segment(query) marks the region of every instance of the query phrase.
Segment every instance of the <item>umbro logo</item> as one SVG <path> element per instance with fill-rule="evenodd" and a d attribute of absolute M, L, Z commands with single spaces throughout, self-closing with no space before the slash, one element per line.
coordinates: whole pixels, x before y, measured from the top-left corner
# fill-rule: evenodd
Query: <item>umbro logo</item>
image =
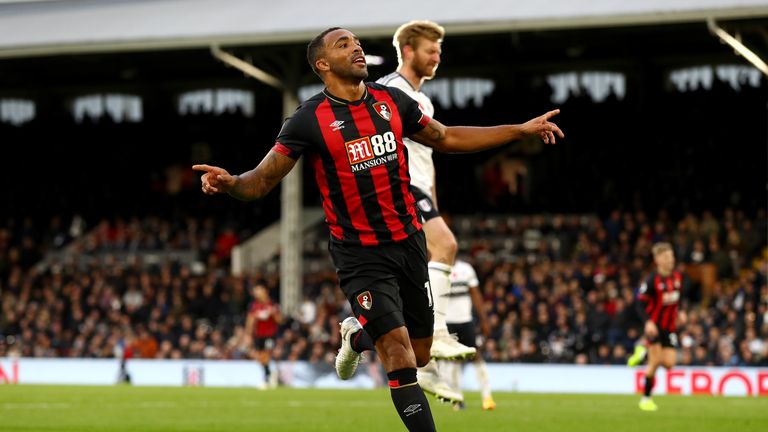
<path fill-rule="evenodd" d="M 421 411 L 422 411 L 421 404 L 410 404 L 403 412 L 406 416 L 406 417 L 417 413 Z"/>
<path fill-rule="evenodd" d="M 344 121 L 342 120 L 338 120 L 333 122 L 328 126 L 331 127 L 334 132 L 344 128 L 344 124 L 343 126 Z"/>

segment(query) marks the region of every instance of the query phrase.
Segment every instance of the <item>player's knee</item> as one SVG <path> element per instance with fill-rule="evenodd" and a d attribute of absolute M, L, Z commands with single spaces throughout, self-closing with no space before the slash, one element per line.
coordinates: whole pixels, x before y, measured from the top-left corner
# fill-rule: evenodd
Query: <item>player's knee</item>
<path fill-rule="evenodd" d="M 388 344 L 385 349 L 385 354 L 388 358 L 395 359 L 400 359 L 407 356 L 407 351 L 406 347 L 400 344 Z"/>
<path fill-rule="evenodd" d="M 419 339 L 411 339 L 411 347 L 412 345 L 417 366 L 422 367 L 428 363 L 430 359 L 431 342 L 431 338 L 423 338 Z"/>
<path fill-rule="evenodd" d="M 388 359 L 388 363 L 398 365 L 401 367 L 414 367 L 416 362 L 415 360 L 413 351 L 398 341 L 390 341 L 389 343 L 383 344 L 383 356 Z M 378 346 L 376 350 L 381 350 Z"/>

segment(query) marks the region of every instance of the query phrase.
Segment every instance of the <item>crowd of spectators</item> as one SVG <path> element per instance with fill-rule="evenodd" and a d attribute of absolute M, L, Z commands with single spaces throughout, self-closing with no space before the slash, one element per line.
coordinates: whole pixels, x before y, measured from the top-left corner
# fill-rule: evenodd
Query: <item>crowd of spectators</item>
<path fill-rule="evenodd" d="M 763 210 L 751 215 L 729 209 L 718 215 L 706 212 L 673 219 L 663 212 L 651 218 L 643 213 L 614 211 L 602 218 L 594 215 L 542 215 L 507 217 L 457 216 L 448 218 L 459 240 L 462 255 L 477 271 L 493 334 L 482 344 L 482 355 L 490 362 L 623 364 L 642 328 L 632 306 L 636 288 L 652 267 L 650 248 L 655 241 L 671 241 L 681 269 L 692 279 L 691 291 L 684 293 L 681 310 L 687 315 L 679 333 L 679 363 L 685 365 L 768 365 L 768 304 L 766 240 L 766 215 Z M 149 216 L 143 219 L 102 221 L 92 230 L 55 217 L 44 228 L 27 219 L 5 221 L 0 227 L 0 356 L 47 357 L 119 357 L 237 359 L 250 358 L 248 339 L 242 335 L 251 286 L 259 280 L 265 282 L 276 302 L 279 298 L 279 277 L 274 260 L 248 276 L 232 276 L 229 270 L 229 251 L 240 239 L 232 229 L 217 226 L 212 221 L 189 218 L 174 223 Z M 340 290 L 321 235 L 305 243 L 305 258 L 326 264 L 314 266 L 304 277 L 304 301 L 283 321 L 274 353 L 274 359 L 331 362 L 340 344 L 337 324 L 351 312 Z M 147 264 L 142 251 L 161 250 L 193 250 L 198 257 L 192 263 L 169 260 Z M 75 259 L 42 261 L 51 251 L 72 247 Z M 96 255 L 100 258 L 87 261 L 81 258 Z M 118 252 L 127 252 L 126 258 L 118 258 Z"/>
<path fill-rule="evenodd" d="M 494 329 L 492 337 L 485 343 L 485 356 L 490 361 L 613 364 L 624 364 L 642 328 L 633 306 L 636 289 L 652 267 L 651 246 L 656 241 L 670 241 L 674 246 L 680 269 L 692 277 L 692 289 L 684 294 L 683 308 L 688 320 L 681 330 L 680 364 L 711 365 L 752 365 L 766 362 L 768 333 L 768 290 L 765 285 L 766 263 L 762 250 L 765 244 L 765 214 L 758 214 L 759 227 L 741 213 L 727 210 L 719 221 L 709 211 L 698 217 L 690 214 L 675 222 L 663 213 L 653 221 L 642 213 L 612 212 L 606 220 L 574 217 L 526 217 L 504 221 L 491 219 L 479 224 L 468 218 L 457 225 L 457 236 L 471 239 L 463 245 L 480 276 L 486 306 Z M 714 274 L 709 282 L 704 275 L 707 267 Z"/>
<path fill-rule="evenodd" d="M 748 82 L 745 74 L 729 84 L 717 74 L 711 84 L 678 91 L 667 78 L 673 65 L 644 56 L 626 76 L 626 91 L 596 103 L 585 89 L 574 89 L 565 102 L 555 104 L 547 77 L 553 65 L 522 49 L 511 63 L 476 71 L 494 81 L 495 91 L 479 105 L 437 107 L 436 117 L 446 124 L 497 124 L 529 118 L 557 106 L 563 110 L 557 121 L 569 138 L 553 147 L 530 142 L 467 155 L 435 154 L 439 185 L 441 210 L 500 214 L 548 210 L 554 212 L 600 212 L 600 216 L 455 216 L 451 222 L 465 259 L 476 266 L 493 335 L 483 343 L 483 354 L 489 361 L 622 364 L 642 328 L 633 311 L 634 291 L 652 266 L 649 247 L 658 239 L 673 242 L 680 267 L 694 281 L 682 304 L 687 320 L 681 327 L 679 364 L 768 365 L 768 292 L 766 288 L 766 222 L 764 181 L 766 151 L 766 79 Z M 214 163 L 237 173 L 253 168 L 272 146 L 282 122 L 282 92 L 243 83 L 240 74 L 221 76 L 196 63 L 193 74 L 168 83 L 145 81 L 132 87 L 146 103 L 141 122 L 122 122 L 107 115 L 80 121 L 63 109 L 76 86 L 52 84 L 49 96 L 33 85 L 37 116 L 27 124 L 0 123 L 6 161 L 0 176 L 11 187 L 4 192 L 0 218 L 0 356 L 51 357 L 111 357 L 236 359 L 250 357 L 242 327 L 253 283 L 264 279 L 275 300 L 280 299 L 276 257 L 250 276 L 232 277 L 228 263 L 231 247 L 278 218 L 281 197 L 276 191 L 257 204 L 201 195 L 192 163 Z M 350 314 L 327 254 L 323 234 L 306 244 L 304 300 L 281 326 L 274 357 L 279 360 L 330 361 L 339 345 L 338 322 Z M 195 89 L 214 78 L 214 83 L 254 89 L 255 116 L 234 112 L 180 113 L 172 107 L 180 89 Z M 727 204 L 737 209 L 672 216 L 655 210 L 663 207 L 677 213 L 704 207 L 721 209 Z M 304 205 L 317 205 L 318 195 L 305 169 Z M 616 207 L 655 209 L 652 214 L 609 210 Z M 596 120 L 617 132 L 596 134 Z M 463 55 L 462 46 L 454 44 L 445 55 Z M 679 127 L 716 124 L 740 127 Z M 763 209 L 746 214 L 738 208 Z"/>

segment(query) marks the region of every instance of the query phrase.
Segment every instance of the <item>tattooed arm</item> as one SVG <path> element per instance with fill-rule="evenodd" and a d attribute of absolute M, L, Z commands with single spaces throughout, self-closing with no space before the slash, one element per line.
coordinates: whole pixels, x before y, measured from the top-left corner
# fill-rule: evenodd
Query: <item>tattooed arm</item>
<path fill-rule="evenodd" d="M 555 134 L 564 139 L 564 135 L 557 125 L 548 120 L 560 111 L 554 110 L 520 125 L 505 125 L 486 127 L 447 127 L 432 118 L 425 128 L 410 137 L 417 142 L 428 145 L 441 152 L 471 152 L 483 150 L 531 136 L 538 136 L 546 143 L 555 144 Z"/>
<path fill-rule="evenodd" d="M 202 191 L 207 194 L 212 195 L 216 193 L 227 193 L 233 197 L 244 201 L 258 199 L 264 196 L 276 186 L 295 165 L 296 160 L 275 151 L 271 149 L 257 167 L 240 175 L 231 175 L 225 170 L 221 168 L 207 165 L 193 165 L 193 170 L 205 172 L 201 177 L 202 183 Z"/>

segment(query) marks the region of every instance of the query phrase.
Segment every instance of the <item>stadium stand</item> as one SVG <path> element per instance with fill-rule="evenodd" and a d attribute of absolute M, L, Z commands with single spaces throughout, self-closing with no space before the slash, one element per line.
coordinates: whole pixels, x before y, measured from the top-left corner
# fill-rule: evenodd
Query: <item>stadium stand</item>
<path fill-rule="evenodd" d="M 635 289 L 650 266 L 650 244 L 660 240 L 673 241 L 680 263 L 694 283 L 683 304 L 689 320 L 680 335 L 682 365 L 768 365 L 768 289 L 766 279 L 765 227 L 765 210 L 752 214 L 729 208 L 721 215 L 707 211 L 674 219 L 663 213 L 652 218 L 641 212 L 612 211 L 603 219 L 595 215 L 457 216 L 451 220 L 465 254 L 477 269 L 494 334 L 485 342 L 483 355 L 490 362 L 623 364 L 641 329 L 631 306 Z M 37 226 L 29 219 L 7 219 L 0 230 L 0 281 L 2 312 L 0 320 L 0 356 L 49 357 L 113 357 L 127 349 L 134 358 L 189 358 L 232 359 L 249 357 L 247 347 L 238 343 L 249 299 L 248 287 L 257 280 L 265 280 L 276 300 L 278 287 L 277 257 L 249 276 L 235 277 L 228 273 L 228 252 L 241 238 L 205 223 L 176 224 L 150 215 L 143 219 L 103 221 L 75 241 L 83 252 L 101 251 L 102 258 L 85 264 L 77 261 L 53 262 L 44 268 L 36 265 L 49 250 L 62 247 L 77 229 L 78 222 L 54 217 L 47 226 Z M 337 286 L 334 270 L 324 253 L 324 226 L 306 238 L 305 259 L 312 262 L 305 274 L 304 301 L 296 314 L 283 323 L 275 352 L 276 359 L 331 362 L 339 344 L 337 323 L 349 314 L 349 307 Z M 122 261 L 113 258 L 120 251 L 138 251 L 136 244 L 152 250 L 177 248 L 196 251 L 197 257 L 186 265 L 171 255 L 152 263 L 143 262 L 139 252 Z"/>
<path fill-rule="evenodd" d="M 632 308 L 634 291 L 651 266 L 650 245 L 659 239 L 673 242 L 680 266 L 695 283 L 682 304 L 689 318 L 681 334 L 680 365 L 768 366 L 768 222 L 765 189 L 767 79 L 705 30 L 705 9 L 666 25 L 653 14 L 624 22 L 634 6 L 616 3 L 613 13 L 583 17 L 583 5 L 535 6 L 545 10 L 551 30 L 542 31 L 541 23 L 510 29 L 509 23 L 524 6 L 507 2 L 513 8 L 476 34 L 467 29 L 447 37 L 440 81 L 433 81 L 438 118 L 447 125 L 508 123 L 557 106 L 567 140 L 552 148 L 533 143 L 465 156 L 436 155 L 439 203 L 449 216 L 464 256 L 477 268 L 493 331 L 482 350 L 488 362 L 623 364 L 641 330 Z M 0 40 L 0 124 L 5 164 L 0 176 L 5 185 L 0 213 L 0 357 L 245 359 L 252 355 L 241 337 L 251 284 L 263 279 L 275 300 L 279 299 L 278 255 L 242 276 L 231 275 L 231 250 L 279 218 L 279 194 L 273 193 L 258 203 L 241 203 L 227 197 L 203 198 L 191 164 L 213 161 L 237 173 L 251 168 L 268 151 L 281 125 L 282 94 L 212 59 L 209 33 L 167 42 L 168 25 L 197 32 L 215 2 L 200 2 L 171 21 L 140 18 L 162 16 L 177 2 L 129 2 L 135 22 L 97 2 L 46 2 L 44 6 L 5 4 L 0 20 L 8 30 Z M 279 360 L 303 360 L 330 365 L 339 346 L 338 322 L 350 314 L 327 253 L 327 229 L 321 225 L 305 236 L 303 302 L 281 327 L 274 355 Z M 272 21 L 235 13 L 223 21 L 214 36 L 231 51 L 273 72 L 287 63 L 297 85 L 318 82 L 302 59 L 306 30 L 324 21 L 314 14 L 289 22 L 296 38 L 274 43 Z M 738 9 L 721 17 L 750 44 L 765 50 L 765 5 L 755 17 Z M 382 21 L 365 38 L 366 49 L 385 58 L 380 68 L 371 65 L 371 80 L 394 67 L 390 31 Z M 90 4 L 102 15 L 105 34 L 92 38 L 87 25 L 42 26 L 40 17 L 72 14 L 87 23 Z M 214 99 L 234 89 L 249 93 L 254 106 L 221 108 Z M 493 86 L 480 97 L 457 84 L 461 78 Z M 304 207 L 317 207 L 318 194 L 305 180 Z M 675 9 L 677 2 L 651 2 L 656 14 Z M 354 10 L 327 8 L 332 23 Z M 124 40 L 125 24 L 141 33 Z M 402 19 L 397 8 L 387 8 L 393 21 Z M 251 10 L 253 3 L 243 0 L 236 7 Z M 127 96 L 116 107 L 111 95 Z M 494 9 L 478 8 L 488 18 Z"/>

